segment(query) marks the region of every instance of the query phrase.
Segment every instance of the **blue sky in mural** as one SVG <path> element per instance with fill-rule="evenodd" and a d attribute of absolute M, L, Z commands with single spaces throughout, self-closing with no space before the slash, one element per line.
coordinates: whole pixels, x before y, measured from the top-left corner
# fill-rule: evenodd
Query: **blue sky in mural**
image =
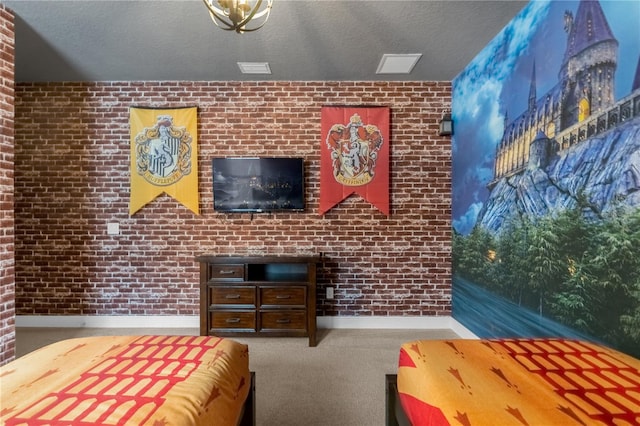
<path fill-rule="evenodd" d="M 537 98 L 549 91 L 557 82 L 567 38 L 563 25 L 564 12 L 568 10 L 575 15 L 579 2 L 537 0 L 529 3 L 476 57 L 453 81 L 452 113 L 455 125 L 455 132 L 452 140 L 453 158 L 453 193 L 452 212 L 454 229 L 463 234 L 469 233 L 475 224 L 478 213 L 489 194 L 486 186 L 493 177 L 493 169 L 495 149 L 502 136 L 506 113 L 508 122 L 519 116 L 526 110 L 534 61 L 535 65 Z M 619 99 L 629 94 L 640 55 L 640 0 L 601 0 L 600 3 L 613 33 L 619 44 L 617 71 L 615 77 L 616 90 L 615 97 Z"/>

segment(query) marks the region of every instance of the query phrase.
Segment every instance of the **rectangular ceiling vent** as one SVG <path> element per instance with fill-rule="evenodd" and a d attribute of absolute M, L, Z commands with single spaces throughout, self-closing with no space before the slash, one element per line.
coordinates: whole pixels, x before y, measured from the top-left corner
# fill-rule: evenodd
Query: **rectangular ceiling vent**
<path fill-rule="evenodd" d="M 271 74 L 270 66 L 268 62 L 237 62 L 238 66 L 243 74 Z"/>
<path fill-rule="evenodd" d="M 377 68 L 376 74 L 410 74 L 417 62 L 421 58 L 422 54 L 384 54 Z"/>

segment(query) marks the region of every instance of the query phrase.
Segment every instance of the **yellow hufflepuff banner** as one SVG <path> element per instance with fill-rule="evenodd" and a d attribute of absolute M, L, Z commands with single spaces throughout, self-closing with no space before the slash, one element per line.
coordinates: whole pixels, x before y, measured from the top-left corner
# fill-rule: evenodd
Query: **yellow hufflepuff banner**
<path fill-rule="evenodd" d="M 132 215 L 163 192 L 171 196 L 198 215 L 199 213 L 198 174 L 197 161 L 197 107 L 170 109 L 159 109 L 130 107 L 131 151 L 131 188 L 129 214 Z"/>

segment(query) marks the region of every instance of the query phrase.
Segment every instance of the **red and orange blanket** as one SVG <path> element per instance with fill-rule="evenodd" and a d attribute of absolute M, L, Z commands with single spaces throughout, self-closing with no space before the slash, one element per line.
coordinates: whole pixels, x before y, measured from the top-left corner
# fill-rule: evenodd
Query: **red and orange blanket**
<path fill-rule="evenodd" d="M 468 426 L 491 425 L 640 425 L 640 360 L 611 349 L 588 342 L 558 339 L 463 340 L 454 340 L 408 342 L 401 346 L 397 383 L 398 393 L 404 412 L 414 426 L 437 425 L 461 425 Z"/>
<path fill-rule="evenodd" d="M 105 336 L 64 340 L 47 346 L 22 357 L 0 368 L 0 424 L 7 425 L 164 425 L 236 425 L 242 413 L 242 407 L 250 389 L 250 377 L 247 346 L 232 340 L 205 336 Z"/>

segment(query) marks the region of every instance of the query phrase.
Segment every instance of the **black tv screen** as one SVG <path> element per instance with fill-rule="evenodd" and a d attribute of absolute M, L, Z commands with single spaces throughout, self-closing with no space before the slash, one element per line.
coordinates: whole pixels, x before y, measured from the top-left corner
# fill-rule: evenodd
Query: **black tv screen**
<path fill-rule="evenodd" d="M 222 212 L 250 212 L 299 211 L 304 210 L 304 160 L 300 158 L 262 158 L 213 158 L 212 163 L 214 210 Z"/>

